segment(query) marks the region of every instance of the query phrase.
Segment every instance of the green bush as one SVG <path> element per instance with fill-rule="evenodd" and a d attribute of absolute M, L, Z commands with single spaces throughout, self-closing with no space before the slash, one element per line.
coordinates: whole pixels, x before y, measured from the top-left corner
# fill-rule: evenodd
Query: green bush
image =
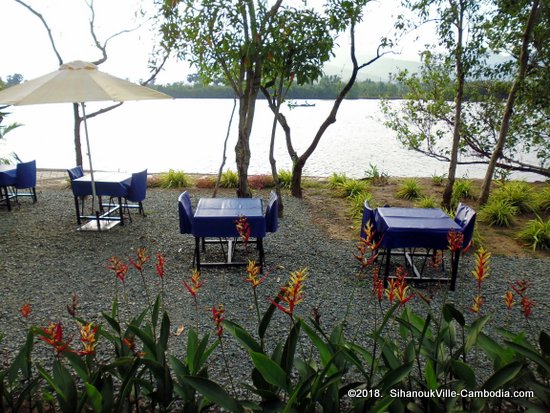
<path fill-rule="evenodd" d="M 419 199 L 422 195 L 422 189 L 417 179 L 411 178 L 406 178 L 403 182 L 396 194 L 397 197 L 402 199 L 413 200 Z"/>
<path fill-rule="evenodd" d="M 550 212 L 550 186 L 546 186 L 541 190 L 536 192 L 536 194 L 534 198 L 534 204 L 536 209 L 542 212 Z"/>
<path fill-rule="evenodd" d="M 437 175 L 433 174 L 431 178 L 432 185 L 437 186 L 443 186 L 443 185 L 445 181 L 445 175 Z"/>
<path fill-rule="evenodd" d="M 512 225 L 514 221 L 514 217 L 519 213 L 519 209 L 506 200 L 498 200 L 492 199 L 479 210 L 479 217 L 480 221 L 488 224 L 491 226 L 495 226 L 508 227 Z"/>
<path fill-rule="evenodd" d="M 348 180 L 347 175 L 343 174 L 332 173 L 328 180 L 329 187 L 332 189 L 336 189 L 342 185 L 342 184 Z"/>
<path fill-rule="evenodd" d="M 351 218 L 357 218 L 362 217 L 365 199 L 369 201 L 369 204 L 372 200 L 372 194 L 366 191 L 364 191 L 349 197 L 350 201 L 350 205 L 349 210 Z"/>
<path fill-rule="evenodd" d="M 550 249 L 550 219 L 545 221 L 540 217 L 534 220 L 530 220 L 527 224 L 526 228 L 518 233 L 518 238 L 527 243 L 534 250 L 543 250 Z"/>
<path fill-rule="evenodd" d="M 191 182 L 188 176 L 182 171 L 175 171 L 171 168 L 168 173 L 162 174 L 160 178 L 160 186 L 163 188 L 183 188 L 191 186 Z"/>
<path fill-rule="evenodd" d="M 382 186 L 387 184 L 389 179 L 388 174 L 383 171 L 380 171 L 376 165 L 369 163 L 369 168 L 365 172 L 365 178 L 373 184 L 378 186 Z"/>
<path fill-rule="evenodd" d="M 339 185 L 338 190 L 341 197 L 352 197 L 357 195 L 367 190 L 368 186 L 366 182 L 352 179 L 348 179 Z"/>
<path fill-rule="evenodd" d="M 226 170 L 226 171 L 222 173 L 220 181 L 220 186 L 224 188 L 237 188 L 239 184 L 239 178 L 237 173 L 231 170 Z"/>
<path fill-rule="evenodd" d="M 416 206 L 420 208 L 434 208 L 438 207 L 438 204 L 436 200 L 432 197 L 422 197 L 416 202 Z"/>
<path fill-rule="evenodd" d="M 452 202 L 455 207 L 461 199 L 474 199 L 473 188 L 473 182 L 470 180 L 458 179 L 460 180 L 456 180 L 453 186 L 452 197 Z"/>
<path fill-rule="evenodd" d="M 292 181 L 292 172 L 289 170 L 285 170 L 283 169 L 278 171 L 278 177 L 281 188 L 290 189 Z"/>
<path fill-rule="evenodd" d="M 518 212 L 531 212 L 534 208 L 534 203 L 532 186 L 528 183 L 523 181 L 510 181 L 505 183 L 491 193 L 492 200 L 504 201 L 518 208 Z"/>

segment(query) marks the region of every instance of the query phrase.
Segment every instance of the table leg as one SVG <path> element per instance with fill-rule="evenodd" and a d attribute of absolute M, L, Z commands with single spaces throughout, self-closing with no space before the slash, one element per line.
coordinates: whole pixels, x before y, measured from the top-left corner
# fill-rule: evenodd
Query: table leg
<path fill-rule="evenodd" d="M 80 210 L 79 201 L 77 196 L 74 196 L 75 209 L 76 209 L 77 224 L 80 226 L 81 225 Z"/>
<path fill-rule="evenodd" d="M 7 186 L 3 187 L 3 188 L 5 192 L 6 206 L 7 204 L 8 211 L 11 211 L 11 208 L 10 197 L 8 193 L 8 188 Z M 1 192 L 1 188 L 0 190 Z"/>
<path fill-rule="evenodd" d="M 196 264 L 196 270 L 200 272 L 200 239 L 199 237 L 195 237 L 195 245 L 194 260 Z"/>
<path fill-rule="evenodd" d="M 119 213 L 121 225 L 122 227 L 124 224 L 123 212 L 122 203 L 122 199 L 119 195 L 118 199 Z"/>
<path fill-rule="evenodd" d="M 388 285 L 388 281 L 390 266 L 391 254 L 391 250 L 392 249 L 388 248 L 386 250 L 386 260 L 385 264 L 384 281 L 384 287 L 386 288 Z"/>
<path fill-rule="evenodd" d="M 458 268 L 460 256 L 460 250 L 459 250 L 452 252 L 451 259 L 452 259 L 451 266 L 451 281 L 450 290 L 453 291 L 455 290 L 457 276 L 458 272 Z"/>
<path fill-rule="evenodd" d="M 257 241 L 258 244 L 259 254 L 260 265 L 261 273 L 263 273 L 264 264 L 265 258 L 263 244 L 263 239 L 261 236 Z"/>

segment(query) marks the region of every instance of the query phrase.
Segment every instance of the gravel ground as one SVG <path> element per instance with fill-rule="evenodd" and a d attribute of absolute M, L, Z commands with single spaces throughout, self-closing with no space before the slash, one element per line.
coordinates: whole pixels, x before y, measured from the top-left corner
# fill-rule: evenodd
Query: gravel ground
<path fill-rule="evenodd" d="M 213 334 L 214 329 L 209 308 L 222 302 L 225 306 L 227 319 L 254 329 L 256 317 L 250 285 L 243 281 L 245 274 L 244 268 L 204 268 L 202 276 L 206 284 L 200 290 L 197 309 L 181 281 L 190 277 L 194 240 L 190 235 L 179 235 L 177 201 L 180 191 L 149 189 L 145 207 L 147 216 L 143 218 L 134 213 L 132 222 L 103 233 L 77 231 L 71 189 L 58 187 L 39 189 L 37 205 L 25 199 L 9 213 L 6 208 L 0 208 L 0 330 L 6 337 L 0 344 L 0 349 L 9 357 L 23 341 L 28 324 L 43 326 L 50 322 L 62 321 L 69 331 L 75 327 L 65 308 L 75 293 L 80 301 L 79 315 L 86 319 L 101 322 L 101 312 L 109 310 L 115 292 L 115 276 L 105 267 L 110 256 L 135 257 L 136 248 L 145 247 L 152 257 L 144 276 L 150 292 L 154 297 L 161 289 L 154 268 L 154 254 L 159 251 L 165 254 L 167 274 L 164 281 L 165 305 L 170 315 L 173 332 L 181 324 L 187 328 L 197 325 Z M 268 307 L 268 296 L 274 296 L 287 279 L 289 271 L 307 267 L 310 275 L 305 284 L 305 297 L 298 310 L 300 316 L 307 317 L 314 306 L 319 308 L 322 323 L 328 330 L 347 315 L 348 334 L 356 336 L 360 342 L 367 342 L 367 335 L 374 323 L 369 281 L 361 280 L 353 253 L 355 249 L 352 242 L 332 240 L 312 222 L 312 212 L 307 201 L 285 197 L 285 218 L 280 221 L 279 231 L 268 235 L 264 242 L 269 276 L 257 290 L 262 310 Z M 494 319 L 489 328 L 511 325 L 517 329 L 526 328 L 518 307 L 509 323 L 502 296 L 510 282 L 527 277 L 532 285 L 528 293 L 536 303 L 528 330 L 535 332 L 550 327 L 548 272 L 550 260 L 509 257 L 492 257 L 491 273 L 484 286 L 485 313 L 493 313 Z M 471 306 L 476 284 L 471 276 L 473 261 L 471 254 L 462 260 L 456 292 L 448 292 L 444 284 L 436 294 L 435 305 L 447 297 L 463 310 Z M 123 314 L 136 313 L 148 304 L 143 284 L 137 272 L 131 271 L 126 283 L 128 301 L 121 304 Z M 229 363 L 239 367 L 248 362 L 248 357 L 233 340 L 228 340 Z M 287 334 L 289 324 L 287 316 L 281 313 L 274 317 L 271 335 Z M 177 354 L 183 353 L 186 333 L 172 339 L 172 351 Z M 19 311 L 24 303 L 30 303 L 33 310 L 28 322 L 23 319 Z M 201 191 L 191 188 L 192 199 L 195 206 Z M 222 376 L 222 362 L 214 363 L 213 370 Z M 423 308 L 419 300 L 412 300 L 411 305 Z M 260 192 L 267 201 L 268 192 Z M 244 375 L 248 369 L 237 368 Z"/>

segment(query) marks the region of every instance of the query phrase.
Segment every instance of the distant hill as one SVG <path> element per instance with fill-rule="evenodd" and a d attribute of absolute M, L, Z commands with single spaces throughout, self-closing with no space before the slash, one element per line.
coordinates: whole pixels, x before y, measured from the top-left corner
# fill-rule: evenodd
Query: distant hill
<path fill-rule="evenodd" d="M 383 57 L 360 71 L 358 76 L 358 80 L 362 80 L 369 79 L 375 81 L 381 81 L 385 82 L 389 80 L 390 74 L 394 74 L 405 69 L 412 73 L 418 72 L 420 67 L 420 62 L 408 60 L 402 60 L 391 57 Z M 345 80 L 351 74 L 351 63 L 340 64 L 335 62 L 331 62 L 325 65 L 325 75 L 337 75 L 341 77 Z"/>

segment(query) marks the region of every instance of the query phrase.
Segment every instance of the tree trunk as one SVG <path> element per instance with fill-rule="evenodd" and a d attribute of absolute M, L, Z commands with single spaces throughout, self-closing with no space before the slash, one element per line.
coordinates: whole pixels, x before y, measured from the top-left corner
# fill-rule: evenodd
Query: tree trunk
<path fill-rule="evenodd" d="M 481 194 L 479 200 L 480 205 L 486 204 L 488 200 L 494 172 L 498 161 L 501 158 L 506 140 L 517 94 L 525 78 L 527 69 L 529 54 L 529 43 L 531 35 L 534 29 L 536 19 L 540 10 L 539 5 L 539 1 L 535 0 L 532 5 L 527 24 L 522 37 L 522 46 L 520 52 L 518 74 L 510 90 L 504 111 L 499 133 L 498 141 L 491 156 L 481 189 Z"/>
<path fill-rule="evenodd" d="M 291 188 L 291 195 L 297 198 L 302 198 L 303 194 L 301 185 L 303 170 L 305 164 L 305 160 L 300 157 L 293 167 L 292 173 Z"/>
<path fill-rule="evenodd" d="M 81 146 L 81 137 L 80 133 L 82 120 L 79 113 L 79 106 L 77 103 L 73 103 L 74 125 L 74 140 L 75 150 L 76 166 L 82 166 L 83 162 Z"/>

